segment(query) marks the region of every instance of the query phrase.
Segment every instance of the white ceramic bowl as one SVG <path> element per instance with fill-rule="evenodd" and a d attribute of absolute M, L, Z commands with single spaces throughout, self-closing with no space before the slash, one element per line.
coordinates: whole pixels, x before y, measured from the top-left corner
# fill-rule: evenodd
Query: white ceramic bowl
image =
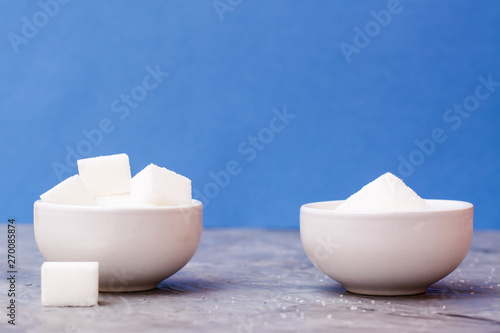
<path fill-rule="evenodd" d="M 399 212 L 345 212 L 333 210 L 343 201 L 331 201 L 306 204 L 300 208 L 300 230 L 301 240 L 306 253 L 314 265 L 330 277 L 342 284 L 346 290 L 355 293 L 371 295 L 408 295 L 422 293 L 430 285 L 448 275 L 462 262 L 470 247 L 473 230 L 473 205 L 467 202 L 446 200 L 426 200 L 433 209 L 429 211 Z"/>
<path fill-rule="evenodd" d="M 44 258 L 48 261 L 99 261 L 99 291 L 119 292 L 128 291 L 141 291 L 155 288 L 160 282 L 177 272 L 189 262 L 198 247 L 201 237 L 203 204 L 195 199 L 191 205 L 155 207 L 112 207 L 84 206 L 44 203 L 39 200 L 34 203 L 34 230 L 37 245 Z"/>

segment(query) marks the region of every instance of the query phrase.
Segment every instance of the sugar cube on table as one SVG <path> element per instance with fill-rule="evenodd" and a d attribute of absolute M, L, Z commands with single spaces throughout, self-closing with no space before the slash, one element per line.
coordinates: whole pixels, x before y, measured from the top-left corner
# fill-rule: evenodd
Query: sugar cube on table
<path fill-rule="evenodd" d="M 98 274 L 99 268 L 98 262 L 44 262 L 41 268 L 41 301 L 43 306 L 94 306 L 98 304 L 99 284 Z"/>
<path fill-rule="evenodd" d="M 57 185 L 40 196 L 42 202 L 65 204 L 84 205 L 96 205 L 96 201 L 94 197 L 79 175 L 75 175 L 68 178 Z"/>
<path fill-rule="evenodd" d="M 138 203 L 153 204 L 159 206 L 186 205 L 191 204 L 192 200 L 191 187 L 191 180 L 170 170 L 151 164 L 150 164 L 131 179 L 131 196 L 132 202 Z"/>
<path fill-rule="evenodd" d="M 94 196 L 103 196 L 121 194 L 130 192 L 130 188 L 131 174 L 128 155 L 124 154 L 117 154 L 77 160 L 79 174 L 86 185 Z"/>

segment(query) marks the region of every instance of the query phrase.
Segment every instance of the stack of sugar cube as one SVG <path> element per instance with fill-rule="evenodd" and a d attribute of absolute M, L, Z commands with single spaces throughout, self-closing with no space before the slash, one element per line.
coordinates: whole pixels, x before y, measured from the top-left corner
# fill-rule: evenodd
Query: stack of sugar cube
<path fill-rule="evenodd" d="M 188 205 L 192 203 L 191 192 L 191 181 L 187 178 L 165 168 L 150 164 L 132 178 L 128 157 L 125 153 L 78 160 L 78 174 L 68 178 L 40 196 L 42 202 L 62 204 L 96 206 L 163 206 Z M 42 265 L 41 272 L 42 306 L 94 306 L 98 304 L 99 285 L 98 280 L 98 262 L 46 262 Z"/>
<path fill-rule="evenodd" d="M 78 174 L 68 178 L 40 196 L 43 202 L 63 204 L 107 206 L 163 206 L 186 205 L 191 204 L 192 200 L 191 193 L 191 181 L 187 178 L 165 168 L 150 164 L 132 178 L 130 168 L 128 155 L 124 154 L 103 156 L 78 160 Z"/>

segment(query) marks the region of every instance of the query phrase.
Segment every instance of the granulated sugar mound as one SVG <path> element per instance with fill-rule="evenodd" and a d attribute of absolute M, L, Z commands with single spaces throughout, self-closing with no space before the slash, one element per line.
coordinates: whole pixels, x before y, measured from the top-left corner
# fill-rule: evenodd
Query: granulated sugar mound
<path fill-rule="evenodd" d="M 425 200 L 420 197 L 399 178 L 388 172 L 366 185 L 359 191 L 352 195 L 335 209 L 338 211 L 355 211 L 359 212 L 374 211 L 412 211 L 427 210 L 432 209 Z"/>

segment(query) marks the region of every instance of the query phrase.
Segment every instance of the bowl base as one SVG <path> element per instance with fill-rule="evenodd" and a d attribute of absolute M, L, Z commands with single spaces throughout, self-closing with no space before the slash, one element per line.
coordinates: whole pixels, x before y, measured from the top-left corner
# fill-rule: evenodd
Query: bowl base
<path fill-rule="evenodd" d="M 122 286 L 118 288 L 111 288 L 104 286 L 99 286 L 99 292 L 112 292 L 116 293 L 125 292 L 135 292 L 146 291 L 151 290 L 156 288 L 158 284 L 146 284 L 142 285 L 124 286 Z"/>
<path fill-rule="evenodd" d="M 345 288 L 348 292 L 356 294 L 366 295 L 373 296 L 405 296 L 421 294 L 425 292 L 426 288 L 404 289 L 398 289 L 394 290 L 388 289 L 376 289 L 356 288 L 348 287 L 350 288 Z"/>

